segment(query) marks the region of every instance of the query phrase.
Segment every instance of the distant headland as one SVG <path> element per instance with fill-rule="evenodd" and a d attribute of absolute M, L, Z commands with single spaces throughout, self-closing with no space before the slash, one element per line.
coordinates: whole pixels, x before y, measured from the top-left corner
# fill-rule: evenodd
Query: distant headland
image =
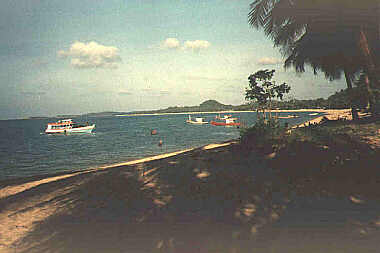
<path fill-rule="evenodd" d="M 78 115 L 72 114 L 61 114 L 54 117 L 29 117 L 29 119 L 61 118 L 90 117 L 111 117 L 121 115 L 126 116 L 131 115 L 156 114 L 179 113 L 193 113 L 235 111 L 251 111 L 256 110 L 258 104 L 252 103 L 247 103 L 239 105 L 227 105 L 214 100 L 207 100 L 196 106 L 174 106 L 163 109 L 154 110 L 134 111 L 127 112 L 117 111 L 119 112 L 112 111 L 108 111 Z M 351 107 L 349 106 L 347 97 L 348 95 L 347 90 L 342 90 L 330 96 L 326 99 L 322 98 L 314 99 L 292 99 L 284 101 L 272 101 L 272 108 L 283 110 L 317 109 L 343 109 Z"/>

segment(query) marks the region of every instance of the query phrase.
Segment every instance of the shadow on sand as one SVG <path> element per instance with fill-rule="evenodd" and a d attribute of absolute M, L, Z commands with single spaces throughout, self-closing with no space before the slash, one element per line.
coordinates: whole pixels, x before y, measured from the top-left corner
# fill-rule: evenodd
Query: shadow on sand
<path fill-rule="evenodd" d="M 5 252 L 185 252 L 300 252 L 304 249 L 308 252 L 357 252 L 371 252 L 376 249 L 380 214 L 380 203 L 376 200 L 367 200 L 362 196 L 354 196 L 352 191 L 340 192 L 341 188 L 336 184 L 338 195 L 334 195 L 334 186 L 328 189 L 308 187 L 304 177 L 297 177 L 271 169 L 267 160 L 260 158 L 253 152 L 242 149 L 237 143 L 227 147 L 205 150 L 201 148 L 173 157 L 130 166 L 123 166 L 79 175 L 55 182 L 48 183 L 0 200 L 0 212 L 21 221 L 40 214 L 42 218 L 32 223 L 25 222 L 25 232 L 15 241 L 3 248 Z M 13 238 L 11 228 L 9 238 Z"/>

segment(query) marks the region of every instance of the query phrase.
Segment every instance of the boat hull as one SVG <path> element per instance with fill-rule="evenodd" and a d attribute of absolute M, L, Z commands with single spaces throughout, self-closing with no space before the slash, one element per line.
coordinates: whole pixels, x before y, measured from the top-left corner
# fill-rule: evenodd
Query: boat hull
<path fill-rule="evenodd" d="M 200 122 L 188 120 L 186 122 L 190 124 L 200 125 L 207 124 L 209 123 L 207 122 Z"/>
<path fill-rule="evenodd" d="M 235 122 L 227 123 L 223 122 L 219 122 L 211 121 L 210 123 L 215 126 L 240 126 L 240 123 Z"/>
<path fill-rule="evenodd" d="M 95 124 L 93 124 L 93 125 L 81 127 L 74 128 L 58 129 L 46 129 L 45 132 L 47 134 L 62 134 L 79 133 L 91 133 L 95 127 Z"/>

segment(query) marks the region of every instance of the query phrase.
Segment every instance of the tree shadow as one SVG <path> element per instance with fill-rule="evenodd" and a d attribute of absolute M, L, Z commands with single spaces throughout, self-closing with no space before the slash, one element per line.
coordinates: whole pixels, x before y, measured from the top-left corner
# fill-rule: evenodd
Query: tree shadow
<path fill-rule="evenodd" d="M 345 223 L 349 221 L 357 227 L 369 229 L 370 219 L 374 223 L 379 210 L 376 206 L 364 221 L 355 216 L 355 212 L 348 211 L 355 203 L 348 201 L 349 196 L 366 199 L 339 185 L 329 188 L 325 185 L 333 185 L 339 180 L 326 182 L 324 177 L 316 184 L 318 177 L 312 173 L 313 169 L 300 172 L 301 167 L 287 169 L 279 172 L 271 160 L 266 160 L 254 152 L 245 149 L 241 145 L 235 144 L 230 146 L 208 150 L 201 148 L 173 157 L 130 166 L 122 166 L 89 173 L 44 185 L 9 198 L 7 203 L 19 203 L 19 207 L 14 209 L 21 213 L 29 210 L 56 207 L 54 213 L 45 219 L 35 223 L 32 230 L 13 245 L 17 252 L 251 252 L 255 249 L 264 252 L 271 252 L 271 246 L 276 237 L 282 238 L 284 227 L 288 230 L 298 220 L 293 217 L 306 217 L 300 223 L 310 225 L 308 215 L 312 214 L 318 224 L 324 219 L 328 222 Z M 21 202 L 33 198 L 37 198 L 58 189 L 65 189 L 45 201 L 38 202 L 25 208 Z M 303 148 L 304 152 L 315 152 L 315 147 Z M 362 204 L 356 213 L 365 211 L 367 207 Z M 294 158 L 290 156 L 286 163 L 295 164 Z"/>
<path fill-rule="evenodd" d="M 207 150 L 199 149 L 174 157 L 131 166 L 122 166 L 102 171 L 98 171 L 40 186 L 7 199 L 7 203 L 19 203 L 13 215 L 25 213 L 31 210 L 58 207 L 51 216 L 36 223 L 28 234 L 12 245 L 18 252 L 192 252 L 232 252 L 237 250 L 241 252 L 250 251 L 246 244 L 253 239 L 259 228 L 277 219 L 284 207 L 276 202 L 273 198 L 268 171 L 258 169 L 262 165 L 256 156 L 243 158 L 232 148 Z M 46 193 L 59 189 L 67 189 L 45 200 L 37 201 L 25 206 L 21 202 L 40 197 Z"/>

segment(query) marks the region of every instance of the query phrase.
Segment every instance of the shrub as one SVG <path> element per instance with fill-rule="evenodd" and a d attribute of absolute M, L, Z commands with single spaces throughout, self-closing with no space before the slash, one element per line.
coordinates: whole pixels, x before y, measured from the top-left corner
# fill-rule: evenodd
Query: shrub
<path fill-rule="evenodd" d="M 240 137 L 241 144 L 245 146 L 245 147 L 259 149 L 265 152 L 269 152 L 273 151 L 274 145 L 279 143 L 282 138 L 286 132 L 287 129 L 279 124 L 278 120 L 273 118 L 268 120 L 263 119 L 259 119 L 252 127 L 241 130 L 240 134 L 241 138 Z"/>

